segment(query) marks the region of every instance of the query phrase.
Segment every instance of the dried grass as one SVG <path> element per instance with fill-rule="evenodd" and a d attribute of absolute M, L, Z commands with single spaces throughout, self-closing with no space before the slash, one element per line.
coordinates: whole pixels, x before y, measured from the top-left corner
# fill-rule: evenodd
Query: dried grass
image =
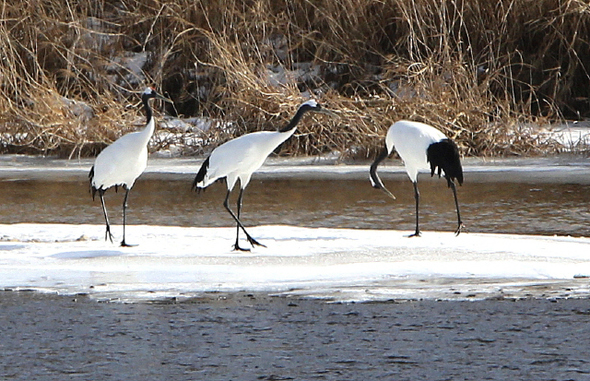
<path fill-rule="evenodd" d="M 166 112 L 186 116 L 202 115 L 232 123 L 236 128 L 213 128 L 207 132 L 187 131 L 212 144 L 249 131 L 274 128 L 286 122 L 302 100 L 301 91 L 311 94 L 338 114 L 337 119 L 318 116 L 304 120 L 296 136 L 281 148 L 282 154 L 314 154 L 337 150 L 345 157 L 370 157 L 379 145 L 389 124 L 401 118 L 425 121 L 442 129 L 458 141 L 465 155 L 519 155 L 553 152 L 560 148 L 537 138 L 533 125 L 560 118 L 589 116 L 590 6 L 582 0 L 445 0 L 282 0 L 71 1 L 45 0 L 4 2 L 0 10 L 0 147 L 3 152 L 39 152 L 66 155 L 92 155 L 109 142 L 142 122 L 137 93 L 147 85 L 154 85 L 176 101 Z M 295 71 L 307 62 L 311 73 L 275 84 L 269 76 L 271 67 Z M 188 147 L 187 152 L 201 152 L 210 146 Z M 143 58 L 141 70 L 129 63 Z M 175 142 L 159 142 L 161 147 Z"/>

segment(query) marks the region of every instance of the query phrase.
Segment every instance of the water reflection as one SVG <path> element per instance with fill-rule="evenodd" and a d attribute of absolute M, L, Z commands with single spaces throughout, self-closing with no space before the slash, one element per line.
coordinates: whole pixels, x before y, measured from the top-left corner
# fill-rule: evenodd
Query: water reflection
<path fill-rule="evenodd" d="M 405 179 L 387 181 L 387 186 L 397 197 L 396 201 L 388 199 L 380 192 L 371 188 L 367 180 L 258 180 L 254 179 L 246 190 L 244 198 L 243 221 L 247 226 L 265 224 L 288 224 L 311 227 L 324 227 L 413 230 L 414 224 L 414 203 L 412 185 Z M 590 236 L 590 185 L 576 184 L 522 184 L 511 182 L 486 182 L 482 183 L 468 183 L 457 189 L 463 217 L 468 232 L 485 232 Z M 86 181 L 65 181 L 59 182 L 28 180 L 15 181 L 0 181 L 0 214 L 2 223 L 34 223 L 103 224 L 103 219 L 99 200 L 92 201 Z M 222 206 L 226 186 L 219 182 L 200 194 L 190 191 L 191 175 L 185 179 L 168 181 L 139 179 L 129 196 L 128 223 L 187 226 L 233 226 L 232 220 Z M 423 231 L 454 231 L 456 220 L 452 194 L 443 180 L 431 180 L 424 176 L 420 183 L 421 197 L 421 227 Z M 112 223 L 120 225 L 123 194 L 108 190 L 106 197 Z"/>

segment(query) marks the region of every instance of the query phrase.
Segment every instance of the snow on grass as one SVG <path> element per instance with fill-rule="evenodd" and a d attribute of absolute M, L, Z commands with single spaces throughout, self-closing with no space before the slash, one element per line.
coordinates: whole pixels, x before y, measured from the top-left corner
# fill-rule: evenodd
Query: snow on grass
<path fill-rule="evenodd" d="M 422 238 L 406 238 L 407 231 L 308 228 L 276 225 L 251 227 L 249 232 L 268 248 L 256 247 L 249 253 L 231 252 L 236 228 L 193 228 L 150 226 L 128 226 L 127 241 L 140 245 L 126 249 L 104 241 L 104 225 L 15 224 L 0 226 L 0 288 L 15 290 L 29 289 L 64 294 L 87 294 L 100 300 L 138 301 L 175 297 L 186 298 L 205 292 L 240 291 L 283 293 L 349 301 L 438 298 L 449 299 L 466 298 L 542 296 L 576 297 L 590 294 L 587 277 L 590 273 L 590 239 L 584 238 L 464 233 L 456 238 L 452 233 L 424 232 Z"/>
<path fill-rule="evenodd" d="M 567 121 L 561 124 L 553 125 L 541 128 L 540 135 L 545 138 L 553 140 L 562 146 L 564 152 L 586 152 L 590 146 L 590 121 L 584 120 L 571 122 Z"/>

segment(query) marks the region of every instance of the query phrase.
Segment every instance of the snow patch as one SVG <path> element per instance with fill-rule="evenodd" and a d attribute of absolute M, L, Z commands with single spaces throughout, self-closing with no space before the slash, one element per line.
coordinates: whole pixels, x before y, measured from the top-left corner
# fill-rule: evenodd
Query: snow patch
<path fill-rule="evenodd" d="M 577 152 L 589 149 L 590 147 L 590 121 L 575 121 L 549 127 L 545 129 L 542 133 L 546 137 L 555 141 L 564 147 L 565 152 Z"/>
<path fill-rule="evenodd" d="M 249 228 L 249 232 L 268 248 L 257 247 L 247 254 L 231 251 L 236 228 L 192 228 L 153 226 L 128 226 L 127 235 L 129 243 L 139 242 L 139 246 L 124 249 L 104 240 L 104 225 L 17 224 L 0 226 L 3 236 L 0 245 L 0 288 L 14 290 L 27 289 L 64 294 L 85 294 L 101 300 L 140 301 L 165 298 L 188 298 L 205 292 L 224 291 L 262 291 L 272 293 L 288 293 L 334 300 L 357 301 L 472 297 L 527 296 L 545 296 L 552 287 L 559 296 L 590 296 L 586 276 L 590 275 L 590 239 L 583 238 L 465 233 L 457 237 L 450 233 L 427 232 L 420 238 L 406 238 L 407 231 L 306 228 L 290 226 L 261 226 Z"/>

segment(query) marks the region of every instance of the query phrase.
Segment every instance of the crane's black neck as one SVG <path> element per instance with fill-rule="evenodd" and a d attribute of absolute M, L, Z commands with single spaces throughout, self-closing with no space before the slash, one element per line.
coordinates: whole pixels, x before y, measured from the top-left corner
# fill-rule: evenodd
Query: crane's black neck
<path fill-rule="evenodd" d="M 295 115 L 291 120 L 288 125 L 280 129 L 279 132 L 283 133 L 285 132 L 289 132 L 295 129 L 297 125 L 301 119 L 303 115 L 309 109 L 302 107 L 300 107 Z"/>
<path fill-rule="evenodd" d="M 149 105 L 149 100 L 150 98 L 146 96 L 143 96 L 142 99 L 146 116 L 146 126 L 151 121 L 152 117 L 152 110 L 150 106 Z"/>

